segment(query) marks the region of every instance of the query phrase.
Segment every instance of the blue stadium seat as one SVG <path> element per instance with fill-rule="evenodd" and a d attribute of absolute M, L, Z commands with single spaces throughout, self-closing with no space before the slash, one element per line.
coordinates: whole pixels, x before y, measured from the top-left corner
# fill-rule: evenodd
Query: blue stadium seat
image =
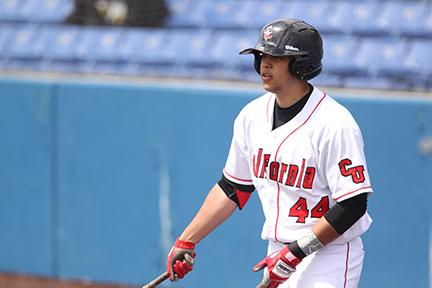
<path fill-rule="evenodd" d="M 342 76 L 355 75 L 359 75 L 364 74 L 364 70 L 356 64 L 355 59 L 356 54 L 358 51 L 359 42 L 358 38 L 350 36 L 340 35 L 329 35 L 323 34 L 323 48 L 324 52 L 323 61 L 323 72 L 325 73 L 338 75 Z"/>
<path fill-rule="evenodd" d="M 203 27 L 220 28 L 232 29 L 233 28 L 241 28 L 241 23 L 237 20 L 238 12 L 241 8 L 245 1 L 227 0 L 221 0 L 217 1 L 211 0 L 202 0 L 197 2 L 196 12 L 197 10 L 201 14 Z"/>
<path fill-rule="evenodd" d="M 39 30 L 39 26 L 35 25 L 24 24 L 10 27 L 13 30 L 5 33 L 11 33 L 12 37 L 9 38 L 9 42 L 4 44 L 6 45 L 3 48 L 3 56 L 11 59 L 22 60 L 35 60 L 40 59 L 45 48 L 45 44 L 42 40 L 40 36 Z"/>
<path fill-rule="evenodd" d="M 29 12 L 29 16 L 28 21 L 42 23 L 60 23 L 64 21 L 69 14 L 73 11 L 74 7 L 74 1 L 68 0 L 27 0 L 26 4 L 26 8 Z"/>
<path fill-rule="evenodd" d="M 75 26 L 64 26 L 60 25 L 58 26 L 46 26 L 41 29 L 41 33 L 43 40 L 46 44 L 46 48 L 43 54 L 44 60 L 51 61 L 63 61 L 67 62 L 80 61 L 81 57 L 79 49 L 79 46 L 81 42 L 83 32 L 83 28 Z"/>
<path fill-rule="evenodd" d="M 167 23 L 168 27 L 193 27 L 199 24 L 195 18 L 191 17 L 191 15 L 194 10 L 193 6 L 195 2 L 190 0 L 170 0 L 167 2 L 170 11 L 170 15 Z"/>
<path fill-rule="evenodd" d="M 9 24 L 1 24 L 0 27 L 0 69 L 5 69 L 7 68 L 8 60 L 5 56 L 3 52 L 6 47 L 7 43 L 9 43 L 13 35 L 13 31 Z"/>
<path fill-rule="evenodd" d="M 94 72 L 115 72 L 119 70 L 117 66 L 123 64 L 126 60 L 123 51 L 125 40 L 125 29 L 121 28 L 95 27 L 80 27 L 74 26 L 60 25 L 58 26 L 46 26 L 40 30 L 40 36 L 46 44 L 46 47 L 43 54 L 43 67 L 50 70 L 68 72 L 81 72 L 85 73 Z"/>
<path fill-rule="evenodd" d="M 309 1 L 299 0 L 292 1 L 287 1 L 284 8 L 281 9 L 285 12 L 285 17 L 291 18 L 295 18 L 303 20 L 316 27 L 322 33 L 333 33 L 339 31 L 334 31 L 332 27 L 328 25 L 326 20 L 332 13 L 332 11 L 329 11 L 329 1 L 313 0 Z"/>
<path fill-rule="evenodd" d="M 129 61 L 132 66 L 135 63 L 141 65 L 166 65 L 173 64 L 175 60 L 175 55 L 167 54 L 167 43 L 169 40 L 167 29 L 143 29 L 138 28 L 134 29 L 129 29 L 126 33 L 126 38 L 122 44 L 123 48 L 121 50 L 122 57 L 123 57 Z"/>
<path fill-rule="evenodd" d="M 432 38 L 432 3 L 430 2 L 429 1 L 428 9 L 426 15 L 427 15 L 424 20 L 423 27 L 424 25 L 425 35 L 426 33 L 425 37 L 427 37 Z"/>
<path fill-rule="evenodd" d="M 356 60 L 358 66 L 368 71 L 368 74 L 372 77 L 390 77 L 400 75 L 405 73 L 405 69 L 402 64 L 407 54 L 407 43 L 397 38 L 364 38 L 361 42 Z"/>
<path fill-rule="evenodd" d="M 212 30 L 203 29 L 191 30 L 188 29 L 184 30 L 172 30 L 168 32 L 169 34 L 167 44 L 167 53 L 176 58 L 176 65 L 201 66 L 206 67 L 212 65 L 212 64 L 208 56 L 214 41 L 212 37 Z"/>
<path fill-rule="evenodd" d="M 254 59 L 252 55 L 239 55 L 239 52 L 244 49 L 255 46 L 259 32 L 258 30 L 248 30 L 244 31 L 233 31 L 229 32 L 225 31 L 220 31 L 216 32 L 213 38 L 214 44 L 212 48 L 209 52 L 209 57 L 216 65 L 209 72 L 208 76 L 212 78 L 236 80 L 246 80 L 250 81 L 259 80 L 258 76 L 254 70 L 253 63 Z"/>
<path fill-rule="evenodd" d="M 26 10 L 28 0 L 0 0 L 0 21 L 5 22 L 26 22 L 29 16 L 29 10 Z"/>
<path fill-rule="evenodd" d="M 396 35 L 422 37 L 428 34 L 423 24 L 427 15 L 427 9 L 428 7 L 425 1 L 386 1 L 381 8 L 381 13 L 378 18 L 376 24 L 380 29 L 389 31 L 391 34 Z"/>
<path fill-rule="evenodd" d="M 63 25 L 48 25 L 46 26 L 42 26 L 39 33 L 42 40 L 45 44 L 45 48 L 42 54 L 41 66 L 43 70 L 62 72 L 92 72 L 93 63 L 84 62 L 80 46 L 82 43 L 82 36 L 85 32 L 83 27 Z"/>
<path fill-rule="evenodd" d="M 411 42 L 411 49 L 406 58 L 403 62 L 403 66 L 406 68 L 408 77 L 412 77 L 412 82 L 417 82 L 430 81 L 432 78 L 432 60 L 431 56 L 432 48 L 432 40 L 419 40 Z"/>
<path fill-rule="evenodd" d="M 0 58 L 4 58 L 5 57 L 5 53 L 4 53 L 14 36 L 16 32 L 16 30 L 15 25 L 9 24 L 1 24 L 0 27 Z"/>
<path fill-rule="evenodd" d="M 216 32 L 213 41 L 213 45 L 209 55 L 210 59 L 216 63 L 218 67 L 234 69 L 253 70 L 253 55 L 239 55 L 240 51 L 246 48 L 254 47 L 258 39 L 259 31 L 257 30 L 247 30 L 245 31 L 234 31 L 230 32 L 224 31 L 220 31 Z"/>
<path fill-rule="evenodd" d="M 45 44 L 40 36 L 40 29 L 38 25 L 20 24 L 16 24 L 12 25 L 1 25 L 3 32 L 1 47 L 1 58 L 2 66 L 7 68 L 33 70 L 36 71 L 41 69 L 41 61 L 44 49 L 46 49 Z"/>
<path fill-rule="evenodd" d="M 199 78 L 206 78 L 211 63 L 208 56 L 209 52 L 209 48 L 212 43 L 212 31 L 204 29 L 170 29 L 163 34 L 164 38 L 157 38 L 161 41 L 158 46 L 159 60 L 155 59 L 153 63 L 145 60 L 145 65 L 139 66 L 137 73 L 144 75 L 153 76 L 176 77 Z"/>
<path fill-rule="evenodd" d="M 338 31 L 345 34 L 374 35 L 386 34 L 376 24 L 379 6 L 380 4 L 376 1 L 366 0 L 364 1 L 338 1 L 330 2 L 330 11 L 333 11 L 326 18 L 327 25 L 332 28 L 330 30 Z"/>
<path fill-rule="evenodd" d="M 243 4 L 243 1 L 229 0 L 218 0 L 220 1 L 208 0 L 193 1 L 185 0 L 169 0 L 169 6 L 172 13 L 168 22 L 168 27 L 179 28 L 193 27 L 198 28 L 208 27 L 227 28 L 234 28 L 238 25 L 235 19 L 237 12 Z"/>
<path fill-rule="evenodd" d="M 125 35 L 126 29 L 120 28 L 94 27 L 89 27 L 84 29 L 78 50 L 82 59 L 89 62 L 114 62 L 123 61 L 124 57 L 122 54 L 122 47 L 124 47 Z"/>
<path fill-rule="evenodd" d="M 275 19 L 283 18 L 287 16 L 284 10 L 284 2 L 280 0 L 270 0 L 266 1 L 256 0 L 250 0 L 246 1 L 241 1 L 244 3 L 236 13 L 235 21 L 242 27 L 249 29 L 261 29 L 263 25 Z"/>

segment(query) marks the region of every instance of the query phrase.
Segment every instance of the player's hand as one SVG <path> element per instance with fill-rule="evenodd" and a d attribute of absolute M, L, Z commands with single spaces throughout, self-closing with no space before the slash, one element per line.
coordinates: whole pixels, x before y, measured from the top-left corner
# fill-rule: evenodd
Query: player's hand
<path fill-rule="evenodd" d="M 193 262 L 196 255 L 194 250 L 195 246 L 195 243 L 191 242 L 184 241 L 177 239 L 168 256 L 167 261 L 167 270 L 169 277 L 171 281 L 176 281 L 183 278 L 186 274 L 192 270 L 193 266 Z"/>
<path fill-rule="evenodd" d="M 269 273 L 265 273 L 263 280 L 258 284 L 257 288 L 275 288 L 284 282 L 296 271 L 295 267 L 302 261 L 294 255 L 292 253 L 286 245 L 282 250 L 272 253 L 253 267 L 253 271 L 256 272 L 261 270 L 267 267 Z"/>

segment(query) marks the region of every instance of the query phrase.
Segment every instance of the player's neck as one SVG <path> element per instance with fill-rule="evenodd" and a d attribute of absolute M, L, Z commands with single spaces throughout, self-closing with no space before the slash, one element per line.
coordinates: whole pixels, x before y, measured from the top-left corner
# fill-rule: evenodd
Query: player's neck
<path fill-rule="evenodd" d="M 281 108 L 287 108 L 295 104 L 309 92 L 309 86 L 306 82 L 302 81 L 296 81 L 292 83 L 291 83 L 278 93 L 275 93 L 276 97 L 277 103 Z"/>

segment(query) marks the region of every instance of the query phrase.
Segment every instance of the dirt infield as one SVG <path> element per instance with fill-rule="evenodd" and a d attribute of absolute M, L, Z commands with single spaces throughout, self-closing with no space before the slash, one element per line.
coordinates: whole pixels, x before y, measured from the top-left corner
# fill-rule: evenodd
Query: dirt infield
<path fill-rule="evenodd" d="M 20 275 L 6 274 L 0 273 L 0 288 L 129 288 L 128 286 L 122 285 L 117 285 L 102 283 L 93 283 L 74 281 L 59 280 L 47 278 L 40 277 L 26 276 Z"/>

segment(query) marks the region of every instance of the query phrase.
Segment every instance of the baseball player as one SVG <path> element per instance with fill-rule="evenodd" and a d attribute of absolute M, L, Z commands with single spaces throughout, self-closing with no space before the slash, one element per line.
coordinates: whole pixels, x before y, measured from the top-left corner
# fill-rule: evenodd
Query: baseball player
<path fill-rule="evenodd" d="M 294 19 L 279 19 L 266 24 L 262 29 L 256 47 L 243 50 L 239 54 L 253 54 L 255 68 L 267 93 L 252 101 L 243 108 L 235 120 L 232 142 L 221 180 L 212 188 L 199 211 L 172 247 L 167 260 L 167 271 L 171 280 L 181 279 L 191 270 L 192 266 L 183 261 L 185 253 L 195 257 L 195 245 L 225 220 L 238 208 L 243 210 L 252 192 L 256 190 L 262 203 L 265 219 L 261 237 L 268 241 L 267 256 L 253 267 L 253 271 L 264 270 L 263 279 L 256 287 L 323 288 L 357 287 L 361 274 L 364 252 L 360 236 L 368 229 L 372 221 L 367 212 L 367 198 L 372 191 L 364 153 L 362 134 L 350 112 L 325 93 L 307 82 L 321 73 L 322 40 L 319 32 L 306 22 Z"/>

